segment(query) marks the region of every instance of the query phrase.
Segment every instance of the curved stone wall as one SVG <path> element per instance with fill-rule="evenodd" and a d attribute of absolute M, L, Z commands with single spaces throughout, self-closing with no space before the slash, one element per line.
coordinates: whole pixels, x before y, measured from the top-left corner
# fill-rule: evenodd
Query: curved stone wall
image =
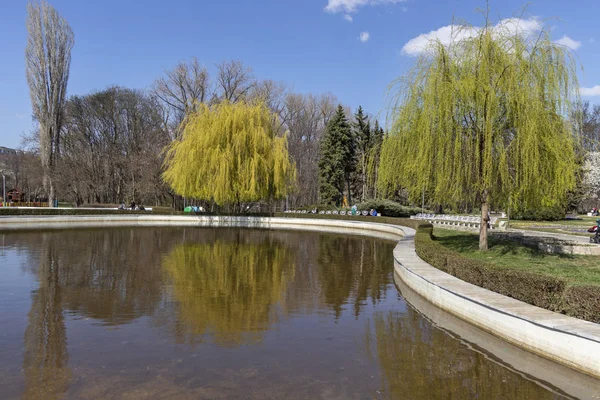
<path fill-rule="evenodd" d="M 106 216 L 9 217 L 0 219 L 0 231 L 31 229 L 89 228 L 127 226 L 187 226 L 210 227 L 240 227 L 270 229 L 288 229 L 360 234 L 391 240 L 400 240 L 394 250 L 395 271 L 410 289 L 443 310 L 517 346 L 600 379 L 600 325 L 566 316 L 536 307 L 464 282 L 429 265 L 417 256 L 414 246 L 414 229 L 392 225 L 357 221 L 254 217 L 128 215 Z"/>

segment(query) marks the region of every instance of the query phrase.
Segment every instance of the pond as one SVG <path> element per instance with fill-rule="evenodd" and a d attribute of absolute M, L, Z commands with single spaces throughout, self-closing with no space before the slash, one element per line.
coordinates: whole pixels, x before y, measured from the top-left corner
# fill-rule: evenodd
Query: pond
<path fill-rule="evenodd" d="M 392 250 L 396 243 L 367 237 L 288 231 L 186 228 L 112 228 L 88 230 L 64 230 L 0 234 L 0 391 L 3 399 L 113 398 L 158 399 L 283 399 L 447 399 L 451 398 L 558 399 L 566 395 L 561 390 L 507 366 L 489 354 L 443 329 L 408 304 L 394 284 Z"/>

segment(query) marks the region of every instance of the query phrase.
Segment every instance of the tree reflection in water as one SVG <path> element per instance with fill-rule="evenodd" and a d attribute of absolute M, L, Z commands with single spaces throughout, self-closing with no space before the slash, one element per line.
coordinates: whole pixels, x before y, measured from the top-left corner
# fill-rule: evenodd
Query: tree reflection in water
<path fill-rule="evenodd" d="M 67 388 L 71 377 L 71 372 L 68 366 L 68 358 L 66 338 L 66 331 L 62 306 L 62 293 L 59 274 L 60 268 L 55 250 L 49 243 L 49 236 L 43 236 L 41 244 L 38 271 L 39 288 L 33 292 L 31 309 L 28 315 L 29 323 L 25 332 L 25 349 L 23 367 L 26 388 L 23 394 L 23 399 L 53 399 L 60 398 Z"/>
<path fill-rule="evenodd" d="M 269 235 L 249 236 L 237 231 L 234 237 L 218 237 L 214 243 L 189 243 L 177 246 L 163 259 L 163 266 L 171 280 L 178 316 L 182 324 L 178 334 L 191 342 L 203 341 L 206 335 L 212 336 L 215 343 L 228 346 L 233 345 L 255 343 L 261 340 L 263 334 L 278 317 L 278 313 L 286 307 L 282 302 L 287 285 L 294 280 L 295 266 L 294 252 L 284 243 Z"/>
<path fill-rule="evenodd" d="M 484 354 L 471 350 L 467 346 L 433 325 L 412 308 L 408 307 L 405 312 L 376 313 L 373 317 L 374 332 L 367 330 L 364 342 L 367 347 L 367 353 L 374 355 L 382 371 L 383 386 L 387 398 L 418 399 L 469 399 L 473 398 L 488 399 L 553 399 L 564 398 L 530 382 L 524 381 L 522 376 L 488 359 Z"/>
<path fill-rule="evenodd" d="M 33 293 L 24 340 L 25 348 L 23 366 L 25 381 L 24 399 L 49 399 L 60 398 L 69 386 L 72 374 L 68 366 L 67 339 L 65 320 L 65 309 L 73 314 L 86 316 L 102 322 L 107 325 L 116 325 L 129 322 L 142 315 L 150 315 L 159 303 L 162 293 L 162 272 L 159 265 L 152 261 L 157 255 L 151 250 L 168 243 L 155 231 L 138 230 L 134 235 L 132 230 L 114 230 L 68 231 L 33 233 L 16 233 L 8 236 L 7 246 L 28 249 L 28 264 L 24 268 L 36 276 L 39 286 Z"/>
<path fill-rule="evenodd" d="M 345 304 L 351 301 L 353 314 L 357 317 L 369 299 L 375 304 L 383 298 L 387 287 L 392 280 L 391 251 L 392 245 L 388 242 L 348 236 L 330 235 L 322 235 L 317 245 L 318 251 L 318 264 L 319 281 L 322 288 L 323 302 L 332 308 L 336 317 L 340 317 Z"/>

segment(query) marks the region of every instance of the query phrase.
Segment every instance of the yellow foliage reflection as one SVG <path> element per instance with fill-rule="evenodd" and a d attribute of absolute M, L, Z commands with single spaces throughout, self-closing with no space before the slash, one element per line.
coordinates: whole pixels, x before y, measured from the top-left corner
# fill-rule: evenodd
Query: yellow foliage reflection
<path fill-rule="evenodd" d="M 411 308 L 407 308 L 406 312 L 377 313 L 374 317 L 374 338 L 369 328 L 366 332 L 365 343 L 367 354 L 376 354 L 382 371 L 383 383 L 387 398 L 426 399 L 467 399 L 471 398 L 492 399 L 550 399 L 555 398 L 554 394 L 545 388 L 534 383 L 525 381 L 522 376 L 493 361 L 481 353 L 473 351 L 464 343 L 460 342 L 446 332 L 434 326 Z"/>
<path fill-rule="evenodd" d="M 261 341 L 263 332 L 277 319 L 278 309 L 284 308 L 283 299 L 286 286 L 293 278 L 295 269 L 293 253 L 281 243 L 269 238 L 254 243 L 240 236 L 234 241 L 219 239 L 212 244 L 183 244 L 173 249 L 163 260 L 163 265 L 172 281 L 174 297 L 178 303 L 178 316 L 183 324 L 181 333 L 193 336 L 188 339 L 198 340 L 197 335 L 211 335 L 216 343 L 223 345 L 233 345 L 253 343 Z"/>

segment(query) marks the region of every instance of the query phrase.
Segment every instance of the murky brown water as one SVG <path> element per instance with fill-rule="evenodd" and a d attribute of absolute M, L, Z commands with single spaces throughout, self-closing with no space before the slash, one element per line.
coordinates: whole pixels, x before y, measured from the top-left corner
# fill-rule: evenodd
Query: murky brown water
<path fill-rule="evenodd" d="M 437 327 L 406 303 L 393 283 L 392 243 L 369 238 L 313 233 L 227 229 L 128 228 L 120 229 L 57 231 L 0 234 L 0 399 L 116 398 L 135 399 L 385 399 L 551 399 L 563 397 L 550 384 L 535 382 Z"/>

